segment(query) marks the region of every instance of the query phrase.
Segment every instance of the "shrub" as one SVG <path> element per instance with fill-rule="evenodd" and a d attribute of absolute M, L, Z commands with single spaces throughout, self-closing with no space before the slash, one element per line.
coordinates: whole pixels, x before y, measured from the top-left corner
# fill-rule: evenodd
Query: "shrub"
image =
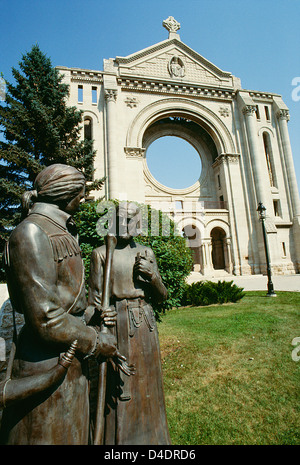
<path fill-rule="evenodd" d="M 221 304 L 229 302 L 236 302 L 244 297 L 245 293 L 244 294 L 243 289 L 233 284 L 233 281 L 228 282 L 226 281 L 218 281 L 217 283 L 209 281 L 200 281 L 190 284 L 192 285 L 186 285 L 181 302 L 183 306 L 191 305 L 194 306 L 205 306 L 213 304 Z"/>

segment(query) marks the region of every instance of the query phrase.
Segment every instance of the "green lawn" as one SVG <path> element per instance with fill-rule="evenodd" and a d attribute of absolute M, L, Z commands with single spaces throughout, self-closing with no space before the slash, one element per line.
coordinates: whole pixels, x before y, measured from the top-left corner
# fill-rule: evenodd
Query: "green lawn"
<path fill-rule="evenodd" d="M 166 312 L 158 326 L 160 338 L 166 404 L 171 437 L 173 445 L 227 445 L 236 444 L 293 445 L 300 444 L 299 396 L 300 362 L 292 360 L 292 352 L 295 348 L 292 344 L 293 339 L 300 336 L 299 314 L 300 306 L 300 293 L 278 292 L 276 298 L 266 297 L 266 292 L 247 292 L 245 297 L 238 303 L 195 308 L 179 308 Z"/>

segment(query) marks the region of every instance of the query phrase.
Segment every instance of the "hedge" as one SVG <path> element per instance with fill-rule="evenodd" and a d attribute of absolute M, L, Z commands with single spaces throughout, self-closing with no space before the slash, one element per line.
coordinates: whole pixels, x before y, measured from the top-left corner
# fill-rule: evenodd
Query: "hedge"
<path fill-rule="evenodd" d="M 185 288 L 181 302 L 183 306 L 205 306 L 213 304 L 223 304 L 229 302 L 236 302 L 243 298 L 245 294 L 241 288 L 234 284 L 233 281 L 218 281 L 217 283 L 210 281 L 199 281 L 185 286 Z"/>

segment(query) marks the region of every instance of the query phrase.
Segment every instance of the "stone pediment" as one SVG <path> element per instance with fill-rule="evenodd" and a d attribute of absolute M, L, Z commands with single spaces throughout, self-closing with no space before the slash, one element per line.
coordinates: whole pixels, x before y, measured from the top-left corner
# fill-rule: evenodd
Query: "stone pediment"
<path fill-rule="evenodd" d="M 147 79 L 154 79 L 166 81 L 177 82 L 200 85 L 204 85 L 220 87 L 233 87 L 233 77 L 231 73 L 223 71 L 176 38 L 166 40 L 157 44 L 126 57 L 116 57 L 114 61 L 114 68 L 118 67 L 119 77 L 134 77 Z"/>

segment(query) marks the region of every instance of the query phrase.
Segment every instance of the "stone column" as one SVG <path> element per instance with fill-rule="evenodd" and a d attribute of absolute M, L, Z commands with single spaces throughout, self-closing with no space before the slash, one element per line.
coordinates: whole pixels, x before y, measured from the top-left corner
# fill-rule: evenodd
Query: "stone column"
<path fill-rule="evenodd" d="M 203 273 L 204 275 L 212 273 L 213 269 L 211 254 L 211 239 L 204 239 L 202 243 L 203 263 Z"/>
<path fill-rule="evenodd" d="M 205 266 L 205 255 L 204 244 L 202 243 L 200 247 L 201 261 L 200 271 L 204 276 Z"/>
<path fill-rule="evenodd" d="M 260 147 L 257 133 L 256 116 L 256 105 L 246 102 L 242 110 L 244 114 L 250 153 L 251 165 L 253 173 L 256 196 L 253 200 L 256 203 L 251 202 L 252 206 L 251 214 L 256 234 L 256 242 L 253 242 L 253 248 L 255 261 L 259 258 L 259 267 L 261 267 L 265 259 L 264 249 L 260 246 L 262 242 L 261 231 L 256 210 L 259 202 L 262 202 L 266 209 L 266 230 L 268 234 L 268 238 L 272 243 L 270 246 L 271 261 L 273 264 L 276 260 L 278 251 L 277 236 L 277 231 L 274 224 L 273 213 L 273 207 L 269 180 L 269 176 L 265 156 Z M 254 270 L 258 269 L 258 263 L 254 263 Z M 271 238 L 269 233 L 274 233 Z"/>
<path fill-rule="evenodd" d="M 293 220 L 293 231 L 295 252 L 296 258 L 294 262 L 296 268 L 296 272 L 300 273 L 300 206 L 298 189 L 292 154 L 288 130 L 289 113 L 288 109 L 279 108 L 277 112 L 280 133 L 283 153 L 284 157 L 288 182 L 288 187 L 290 195 Z"/>
<path fill-rule="evenodd" d="M 230 274 L 232 273 L 232 269 L 231 252 L 231 242 L 230 238 L 226 238 L 225 240 L 224 247 L 224 252 L 225 258 L 227 254 L 227 258 L 226 263 L 225 265 L 228 272 Z"/>
<path fill-rule="evenodd" d="M 113 89 L 105 89 L 106 111 L 107 144 L 108 164 L 108 190 L 109 198 L 112 199 L 118 198 L 119 194 L 118 183 L 118 162 L 116 144 L 116 136 L 115 132 L 116 124 L 116 108 L 117 90 Z"/>
<path fill-rule="evenodd" d="M 294 219 L 296 217 L 300 218 L 300 206 L 298 188 L 295 171 L 289 136 L 287 123 L 289 120 L 289 110 L 279 110 L 277 113 L 282 144 L 283 152 L 286 166 L 286 170 L 289 184 L 290 196 L 292 205 L 293 215 Z"/>
<path fill-rule="evenodd" d="M 237 231 L 236 208 L 238 204 L 237 196 L 234 196 L 234 183 L 239 184 L 239 171 L 233 169 L 239 167 L 239 154 L 224 154 L 222 157 L 225 181 L 226 181 L 227 192 L 228 208 L 230 223 L 230 227 L 232 242 L 232 257 L 230 251 L 228 257 L 232 264 L 232 270 L 233 274 L 237 276 L 241 274 L 241 266 L 240 247 L 237 238 Z"/>
<path fill-rule="evenodd" d="M 256 113 L 256 105 L 247 105 L 242 109 L 245 116 L 246 127 L 248 139 L 252 166 L 255 182 L 255 188 L 257 199 L 257 203 L 262 202 L 267 209 L 267 214 L 271 211 L 269 202 L 266 193 L 266 171 L 263 167 L 261 160 L 262 159 L 261 152 L 259 148 L 257 132 L 255 111 Z"/>

